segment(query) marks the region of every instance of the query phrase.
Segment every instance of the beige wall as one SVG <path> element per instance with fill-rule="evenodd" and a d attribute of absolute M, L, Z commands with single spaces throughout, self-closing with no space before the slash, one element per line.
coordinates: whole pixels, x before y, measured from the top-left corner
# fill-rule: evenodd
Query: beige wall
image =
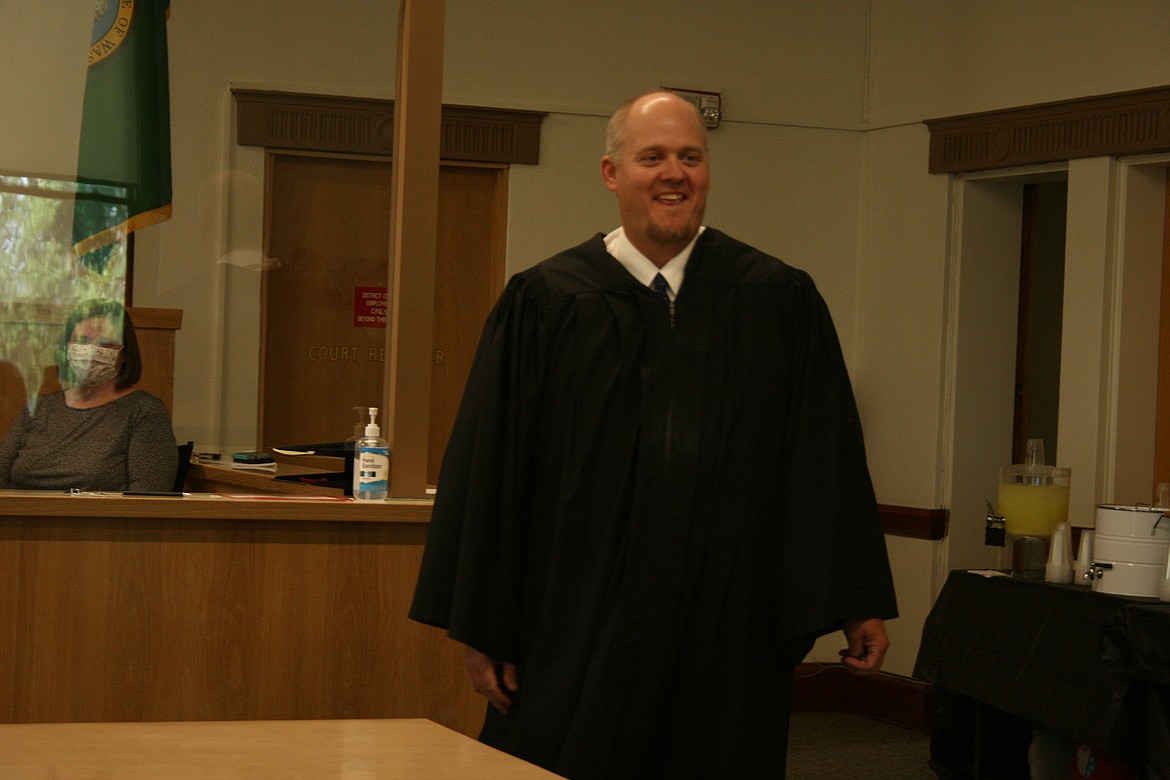
<path fill-rule="evenodd" d="M 540 165 L 512 169 L 508 261 L 511 272 L 615 223 L 616 210 L 597 173 L 605 114 L 626 96 L 659 83 L 723 91 L 725 124 L 711 135 L 715 183 L 707 221 L 812 272 L 832 308 L 855 381 L 879 501 L 914 506 L 955 506 L 954 534 L 943 544 L 893 538 L 890 544 L 904 617 L 892 625 L 891 672 L 910 673 L 924 616 L 947 566 L 981 561 L 982 493 L 994 488 L 994 473 L 966 484 L 955 472 L 985 471 L 1000 458 L 980 427 L 1002 428 L 1002 420 L 955 419 L 963 399 L 983 395 L 990 377 L 965 371 L 953 337 L 962 267 L 955 258 L 954 187 L 947 177 L 926 174 L 928 118 L 1170 83 L 1170 48 L 1164 44 L 1170 5 L 1160 1 L 1037 0 L 1024 4 L 1007 0 L 839 0 L 832 2 L 729 0 L 680 11 L 665 3 L 448 0 L 444 101 L 547 111 Z M 177 359 L 175 421 L 178 437 L 227 452 L 254 444 L 263 155 L 233 143 L 231 86 L 393 98 L 395 4 L 389 0 L 245 2 L 203 0 L 173 3 L 170 31 L 175 193 L 173 219 L 138 236 L 135 304 L 184 309 Z M 46 0 L 40 3 L 9 3 L 0 35 L 0 82 L 11 107 L 0 124 L 0 170 L 70 175 L 75 166 L 77 128 L 91 0 Z M 1088 218 L 1086 240 L 1109 229 L 1108 189 L 1092 183 L 1069 195 Z M 836 639 L 818 644 L 814 658 L 835 661 Z M 1079 394 L 1087 402 L 1096 397 L 1097 384 Z"/>

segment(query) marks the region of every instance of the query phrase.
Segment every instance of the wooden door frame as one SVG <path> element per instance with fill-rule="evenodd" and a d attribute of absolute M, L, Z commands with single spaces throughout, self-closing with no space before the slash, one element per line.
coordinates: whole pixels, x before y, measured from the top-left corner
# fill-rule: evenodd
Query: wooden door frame
<path fill-rule="evenodd" d="M 1155 447 L 1152 495 L 1157 497 L 1159 483 L 1170 483 L 1170 174 L 1167 174 L 1166 197 L 1163 221 L 1163 256 L 1161 282 L 1161 299 L 1159 329 L 1157 399 L 1155 421 Z"/>

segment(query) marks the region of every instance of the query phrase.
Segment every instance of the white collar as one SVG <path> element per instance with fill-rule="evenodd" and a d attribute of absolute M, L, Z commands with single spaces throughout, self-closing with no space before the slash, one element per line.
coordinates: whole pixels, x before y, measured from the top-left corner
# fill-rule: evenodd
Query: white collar
<path fill-rule="evenodd" d="M 646 286 L 650 286 L 655 276 L 661 273 L 670 286 L 672 298 L 676 296 L 682 285 L 685 273 L 685 268 L 698 237 L 706 228 L 701 226 L 696 235 L 682 251 L 659 268 L 634 246 L 627 238 L 623 227 L 619 227 L 604 237 L 604 241 L 607 252 L 620 262 L 633 277 Z"/>

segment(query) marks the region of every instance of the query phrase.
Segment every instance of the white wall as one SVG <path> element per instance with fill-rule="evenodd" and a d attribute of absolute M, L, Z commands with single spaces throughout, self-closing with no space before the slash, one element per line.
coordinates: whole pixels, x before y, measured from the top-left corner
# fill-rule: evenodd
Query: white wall
<path fill-rule="evenodd" d="M 1029 0 L 1025 4 L 1014 0 L 873 0 L 872 54 L 869 62 L 871 126 L 884 126 L 933 118 L 1165 85 L 1170 74 L 1170 47 L 1165 46 L 1165 33 L 1170 23 L 1170 5 L 1160 0 Z"/>
<path fill-rule="evenodd" d="M 606 117 L 623 99 L 660 84 L 722 90 L 727 114 L 736 122 L 858 127 L 864 105 L 868 3 L 858 0 L 818 0 L 817 4 L 790 0 L 732 0 L 728 2 L 675 4 L 661 0 L 581 2 L 574 0 L 447 0 L 445 100 Z"/>
<path fill-rule="evenodd" d="M 832 308 L 856 385 L 879 502 L 915 506 L 950 506 L 954 455 L 948 382 L 950 191 L 947 177 L 928 175 L 924 119 L 1170 83 L 1170 5 L 1159 0 L 1032 0 L 834 0 L 729 0 L 716 4 L 548 0 L 448 0 L 444 101 L 547 111 L 540 164 L 512 168 L 507 266 L 511 272 L 617 222 L 611 196 L 596 178 L 605 116 L 624 97 L 660 83 L 723 91 L 725 124 L 711 135 L 714 175 L 709 222 L 811 271 Z M 388 0 L 245 2 L 173 3 L 170 25 L 175 217 L 138 237 L 136 304 L 184 309 L 184 326 L 178 341 L 175 422 L 178 437 L 227 451 L 254 444 L 264 156 L 234 143 L 230 86 L 393 98 L 395 3 Z M 6 2 L 0 40 L 0 83 L 11 109 L 0 120 L 0 170 L 69 176 L 74 168 L 91 0 L 46 0 L 36 3 Z M 895 623 L 889 670 L 909 674 L 922 623 L 949 556 L 948 544 L 893 538 L 890 544 L 904 617 Z M 837 639 L 818 645 L 814 658 L 836 660 Z M 964 377 L 961 392 L 979 394 L 986 377 Z M 952 536 L 971 541 L 971 519 L 965 515 Z M 965 546 L 957 557 L 982 553 Z"/>
<path fill-rule="evenodd" d="M 82 99 L 85 82 L 85 67 L 94 4 L 83 0 L 47 0 L 34 4 L 5 2 L 0 30 L 0 84 L 7 107 L 0 121 L 0 171 L 75 176 Z M 46 52 L 71 52 L 68 55 L 47 59 Z"/>

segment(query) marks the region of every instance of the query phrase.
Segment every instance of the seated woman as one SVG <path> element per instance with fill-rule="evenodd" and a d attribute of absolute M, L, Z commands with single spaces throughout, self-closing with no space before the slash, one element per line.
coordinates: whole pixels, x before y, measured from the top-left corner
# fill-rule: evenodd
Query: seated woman
<path fill-rule="evenodd" d="M 170 491 L 175 481 L 178 453 L 168 411 L 160 399 L 133 386 L 141 377 L 142 362 L 133 327 L 122 305 L 110 300 L 91 300 L 80 305 L 65 325 L 57 360 L 60 380 L 69 388 L 41 396 L 24 408 L 0 446 L 0 488 L 106 491 Z"/>

